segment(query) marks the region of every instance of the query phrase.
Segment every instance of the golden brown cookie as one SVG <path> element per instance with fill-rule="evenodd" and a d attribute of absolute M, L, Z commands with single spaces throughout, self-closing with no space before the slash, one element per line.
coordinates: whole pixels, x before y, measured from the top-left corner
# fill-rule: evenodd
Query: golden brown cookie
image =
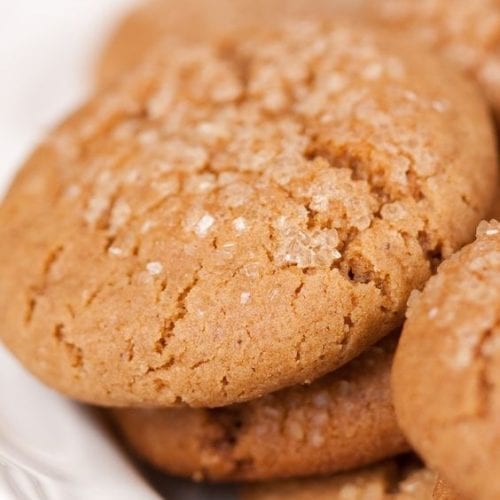
<path fill-rule="evenodd" d="M 484 222 L 479 225 L 477 240 L 443 263 L 436 276 L 429 281 L 421 295 L 411 300 L 407 320 L 396 356 L 392 379 L 397 416 L 410 441 L 429 466 L 443 474 L 459 491 L 474 499 L 500 499 L 500 385 L 500 224 L 495 221 L 490 224 Z"/>
<path fill-rule="evenodd" d="M 436 59 L 376 33 L 341 24 L 329 26 L 298 22 L 266 35 L 258 33 L 220 45 L 164 48 L 127 79 L 95 98 L 48 137 L 26 163 L 0 209 L 0 307 L 2 340 L 24 365 L 50 385 L 75 398 L 104 405 L 217 406 L 248 400 L 278 389 L 317 378 L 347 362 L 400 324 L 410 291 L 423 285 L 437 262 L 472 239 L 475 227 L 492 203 L 496 181 L 496 161 L 492 129 L 485 106 L 475 88 Z"/>
<path fill-rule="evenodd" d="M 433 494 L 434 486 L 436 482 L 436 475 L 413 459 L 408 459 L 403 459 L 387 461 L 361 469 L 332 476 L 297 480 L 278 481 L 274 482 L 250 485 L 243 488 L 241 496 L 241 500 L 432 500 L 444 500 L 444 498 Z"/>
<path fill-rule="evenodd" d="M 206 480 L 252 480 L 329 473 L 361 466 L 407 450 L 405 441 L 396 424 L 392 406 L 389 380 L 393 354 L 398 336 L 391 335 L 342 368 L 320 379 L 308 386 L 295 386 L 249 402 L 218 409 L 113 409 L 110 414 L 129 448 L 149 462 L 168 473 Z"/>
<path fill-rule="evenodd" d="M 290 17 L 313 13 L 330 14 L 330 15 L 352 11 L 361 0 L 192 0 L 154 0 L 142 2 L 119 22 L 115 31 L 109 40 L 98 62 L 97 77 L 99 86 L 106 86 L 142 61 L 158 42 L 167 37 L 171 36 L 185 40 L 198 42 L 221 37 L 228 33 L 257 26 L 260 29 L 272 27 L 283 21 L 283 17 Z"/>
<path fill-rule="evenodd" d="M 100 85 L 108 83 L 125 71 L 136 65 L 153 46 L 164 37 L 170 35 L 192 40 L 219 36 L 223 33 L 253 25 L 260 28 L 278 23 L 285 17 L 316 15 L 326 18 L 334 18 L 341 14 L 350 14 L 357 20 L 368 22 L 413 40 L 439 53 L 470 75 L 478 82 L 498 116 L 500 111 L 500 0 L 377 0 L 254 0 L 185 0 L 181 3 L 175 0 L 156 0 L 145 3 L 127 17 L 114 34 L 108 44 L 99 63 L 98 76 Z"/>
<path fill-rule="evenodd" d="M 411 37 L 416 41 L 438 52 L 459 68 L 475 79 L 480 86 L 497 116 L 500 117 L 500 0 L 381 0 L 374 2 L 370 0 L 363 0 L 363 15 L 380 26 L 406 37 Z"/>

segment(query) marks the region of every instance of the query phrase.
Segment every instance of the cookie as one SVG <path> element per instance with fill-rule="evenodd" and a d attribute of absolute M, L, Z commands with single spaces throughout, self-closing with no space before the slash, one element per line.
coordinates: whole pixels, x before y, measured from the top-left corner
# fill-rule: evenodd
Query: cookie
<path fill-rule="evenodd" d="M 394 364 L 392 380 L 397 416 L 409 440 L 431 468 L 440 472 L 463 494 L 473 499 L 489 499 L 500 498 L 500 483 L 498 479 L 500 459 L 500 266 L 500 224 L 494 220 L 491 224 L 484 222 L 479 225 L 477 240 L 443 263 L 436 276 L 429 281 L 421 295 L 411 301 L 406 322 Z"/>
<path fill-rule="evenodd" d="M 249 402 L 218 409 L 116 409 L 109 412 L 129 448 L 144 459 L 163 471 L 200 480 L 253 480 L 327 473 L 354 468 L 400 453 L 408 448 L 396 424 L 392 406 L 389 380 L 393 354 L 397 341 L 397 335 L 391 335 L 342 368 L 306 386 L 295 386 Z"/>
<path fill-rule="evenodd" d="M 492 203 L 496 181 L 495 146 L 487 110 L 475 87 L 434 58 L 379 34 L 345 25 L 296 22 L 269 35 L 259 33 L 213 45 L 161 49 L 135 73 L 95 98 L 52 133 L 27 161 L 0 209 L 0 310 L 3 342 L 30 370 L 49 385 L 77 399 L 103 405 L 197 406 L 214 407 L 245 401 L 279 389 L 318 378 L 346 363 L 401 323 L 410 291 L 423 285 L 437 262 L 473 238 L 475 227 Z"/>
<path fill-rule="evenodd" d="M 286 16 L 318 16 L 333 19 L 340 14 L 352 15 L 356 22 L 362 20 L 413 40 L 440 54 L 476 80 L 498 116 L 500 109 L 500 2 L 496 0 L 379 0 L 375 2 L 368 0 L 257 0 L 220 1 L 216 0 L 186 1 L 180 8 L 174 0 L 156 0 L 142 5 L 125 19 L 113 35 L 102 55 L 97 73 L 100 86 L 106 84 L 137 64 L 152 47 L 164 37 L 170 35 L 192 40 L 219 36 L 225 32 L 255 25 L 261 27 L 278 23 Z"/>
<path fill-rule="evenodd" d="M 488 100 L 496 115 L 500 117 L 500 0 L 419 0 L 384 0 L 376 2 L 364 0 L 362 10 L 365 17 L 380 26 L 403 36 L 412 38 L 417 42 L 439 53 L 461 70 L 476 80 Z"/>
<path fill-rule="evenodd" d="M 358 470 L 326 477 L 266 483 L 250 485 L 243 488 L 240 498 L 244 500 L 349 500 L 445 500 L 445 498 L 433 493 L 436 482 L 436 475 L 413 459 L 387 461 Z"/>
<path fill-rule="evenodd" d="M 193 42 L 198 42 L 218 38 L 234 31 L 238 31 L 257 26 L 259 30 L 265 27 L 272 27 L 282 21 L 284 17 L 290 17 L 318 11 L 322 13 L 337 14 L 351 11 L 360 0 L 316 0 L 312 2 L 308 0 L 183 0 L 181 4 L 176 0 L 155 0 L 141 3 L 119 23 L 103 51 L 98 63 L 97 74 L 98 86 L 105 87 L 134 67 L 148 54 L 158 42 L 170 36 Z"/>

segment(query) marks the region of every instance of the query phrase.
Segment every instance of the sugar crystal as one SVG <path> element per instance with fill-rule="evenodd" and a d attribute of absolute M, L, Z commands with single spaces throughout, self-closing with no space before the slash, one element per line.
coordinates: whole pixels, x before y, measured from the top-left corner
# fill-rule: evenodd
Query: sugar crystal
<path fill-rule="evenodd" d="M 197 236 L 202 237 L 206 236 L 209 230 L 212 226 L 214 224 L 215 220 L 210 214 L 205 214 L 197 223 L 194 230 Z"/>
<path fill-rule="evenodd" d="M 247 228 L 247 223 L 244 217 L 239 217 L 233 220 L 233 227 L 234 227 L 236 231 L 240 233 L 245 231 Z"/>
<path fill-rule="evenodd" d="M 240 303 L 244 305 L 248 303 L 251 297 L 251 294 L 248 292 L 242 292 L 240 296 Z"/>
<path fill-rule="evenodd" d="M 147 263 L 146 268 L 146 269 L 150 275 L 154 276 L 160 274 L 163 270 L 163 266 L 160 262 L 154 261 L 156 262 L 151 262 Z"/>

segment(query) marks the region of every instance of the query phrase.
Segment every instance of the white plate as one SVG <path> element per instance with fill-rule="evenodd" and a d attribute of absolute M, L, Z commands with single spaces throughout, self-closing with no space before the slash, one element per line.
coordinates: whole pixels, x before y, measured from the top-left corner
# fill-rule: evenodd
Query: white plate
<path fill-rule="evenodd" d="M 177 499 L 233 499 L 231 488 L 203 487 L 184 481 L 169 479 L 160 474 L 148 472 L 141 474 L 114 442 L 90 410 L 68 400 L 45 387 L 24 371 L 0 345 L 0 500 L 109 500 L 113 498 L 140 500 Z M 52 125 L 84 99 L 91 88 L 92 69 L 96 55 L 112 25 L 135 0 L 0 0 L 0 195 L 23 159 Z"/>

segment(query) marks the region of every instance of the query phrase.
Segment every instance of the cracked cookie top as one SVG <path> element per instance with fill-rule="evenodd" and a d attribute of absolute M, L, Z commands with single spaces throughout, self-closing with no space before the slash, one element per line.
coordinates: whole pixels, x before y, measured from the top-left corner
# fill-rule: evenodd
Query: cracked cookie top
<path fill-rule="evenodd" d="M 472 498 L 498 498 L 500 494 L 498 475 L 500 471 L 500 435 L 498 423 L 500 415 L 500 222 L 480 223 L 476 241 L 445 261 L 421 293 L 412 298 L 393 370 L 393 392 L 398 420 L 415 448 L 431 466 L 443 474 L 466 496 Z M 460 443 L 462 453 L 457 453 L 456 444 Z"/>
<path fill-rule="evenodd" d="M 289 385 L 310 381 L 343 364 L 400 323 L 410 290 L 421 287 L 439 261 L 472 238 L 476 225 L 491 204 L 496 180 L 494 139 L 485 107 L 474 87 L 434 58 L 383 35 L 345 25 L 295 22 L 273 33 L 254 33 L 211 45 L 161 47 L 134 73 L 96 97 L 51 134 L 24 165 L 0 211 L 0 307 L 3 342 L 41 379 L 74 397 L 104 405 L 215 406 L 247 400 Z"/>

